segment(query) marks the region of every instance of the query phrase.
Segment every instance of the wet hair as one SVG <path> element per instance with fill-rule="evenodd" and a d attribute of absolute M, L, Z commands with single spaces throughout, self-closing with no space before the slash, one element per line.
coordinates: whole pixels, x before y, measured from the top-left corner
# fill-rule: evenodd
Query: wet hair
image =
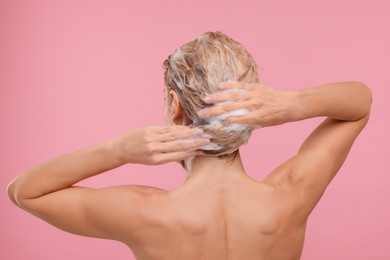
<path fill-rule="evenodd" d="M 234 130 L 219 127 L 211 126 L 208 121 L 200 118 L 197 114 L 198 111 L 212 105 L 204 103 L 203 98 L 207 95 L 217 92 L 217 87 L 222 83 L 230 82 L 259 83 L 259 78 L 256 64 L 253 58 L 243 45 L 230 37 L 220 32 L 208 32 L 201 35 L 192 41 L 185 44 L 176 50 L 164 61 L 163 66 L 165 70 L 164 77 L 167 90 L 174 90 L 177 94 L 181 105 L 189 120 L 188 125 L 191 127 L 200 127 L 211 138 L 210 142 L 215 145 L 213 149 L 203 150 L 204 154 L 212 156 L 218 156 L 230 154 L 238 150 L 239 147 L 247 142 L 254 127 L 248 126 L 244 126 Z M 169 96 L 167 102 L 171 102 Z"/>

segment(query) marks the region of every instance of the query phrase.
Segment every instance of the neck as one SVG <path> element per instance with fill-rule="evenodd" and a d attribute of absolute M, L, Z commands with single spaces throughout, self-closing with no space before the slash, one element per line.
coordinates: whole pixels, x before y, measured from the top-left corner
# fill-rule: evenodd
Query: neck
<path fill-rule="evenodd" d="M 206 156 L 198 156 L 193 159 L 187 173 L 188 176 L 185 183 L 189 183 L 199 181 L 203 183 L 214 183 L 212 182 L 222 183 L 227 180 L 239 176 L 246 176 L 246 175 L 240 156 L 239 152 L 222 158 Z"/>

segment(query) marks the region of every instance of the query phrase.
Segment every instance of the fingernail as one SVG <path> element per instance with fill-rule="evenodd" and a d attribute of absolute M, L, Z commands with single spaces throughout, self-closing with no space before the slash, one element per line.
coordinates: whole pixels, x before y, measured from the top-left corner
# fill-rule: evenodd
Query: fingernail
<path fill-rule="evenodd" d="M 202 136 L 203 134 L 203 130 L 198 128 L 197 127 L 194 131 L 194 134 L 197 136 Z"/>
<path fill-rule="evenodd" d="M 218 89 L 222 90 L 226 88 L 226 83 L 221 85 L 220 86 L 219 84 Z"/>
<path fill-rule="evenodd" d="M 208 103 L 213 101 L 212 97 L 208 95 L 209 96 L 206 96 L 203 98 L 204 102 Z"/>
<path fill-rule="evenodd" d="M 208 144 L 210 143 L 210 139 L 201 139 L 204 141 L 201 143 Z"/>
<path fill-rule="evenodd" d="M 197 112 L 199 113 L 197 113 L 199 117 L 203 118 L 207 117 L 207 109 L 201 109 L 201 110 Z"/>

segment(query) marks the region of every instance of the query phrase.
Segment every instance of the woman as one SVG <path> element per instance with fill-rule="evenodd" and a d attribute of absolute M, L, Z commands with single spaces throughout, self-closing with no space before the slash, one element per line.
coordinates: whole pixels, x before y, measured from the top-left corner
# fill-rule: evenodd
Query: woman
<path fill-rule="evenodd" d="M 299 259 L 302 251 L 306 224 L 308 217 L 330 182 L 344 162 L 353 143 L 368 121 L 371 103 L 371 92 L 364 84 L 357 82 L 335 83 L 289 92 L 259 85 L 256 66 L 251 56 L 241 44 L 221 33 L 206 33 L 176 50 L 165 62 L 166 103 L 164 114 L 168 126 L 138 128 L 111 140 L 49 161 L 18 176 L 8 187 L 9 198 L 17 205 L 51 224 L 68 232 L 85 236 L 118 240 L 128 245 L 138 259 Z M 252 131 L 258 127 L 268 127 L 319 116 L 327 117 L 303 143 L 296 155 L 286 161 L 259 182 L 246 175 L 238 150 L 239 146 L 247 142 Z M 187 178 L 183 185 L 172 192 L 152 187 L 131 185 L 96 189 L 74 186 L 77 182 L 128 163 L 160 164 L 180 160 L 187 173 Z"/>

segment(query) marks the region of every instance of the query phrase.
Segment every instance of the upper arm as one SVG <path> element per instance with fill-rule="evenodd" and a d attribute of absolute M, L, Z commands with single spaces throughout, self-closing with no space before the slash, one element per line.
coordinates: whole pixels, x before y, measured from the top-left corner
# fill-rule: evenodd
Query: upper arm
<path fill-rule="evenodd" d="M 47 194 L 38 198 L 31 199 L 27 199 L 17 202 L 21 207 L 38 217 L 51 224 L 67 232 L 84 236 L 101 238 L 118 240 L 122 240 L 123 229 L 126 228 L 131 231 L 133 225 L 137 224 L 139 210 L 142 203 L 142 199 L 136 191 L 130 186 L 120 186 L 101 189 L 95 189 L 79 187 L 72 187 Z"/>
<path fill-rule="evenodd" d="M 368 121 L 369 115 L 367 115 L 363 118 L 356 121 L 341 121 L 329 118 L 317 127 L 305 141 L 296 155 L 273 171 L 264 181 L 279 186 L 287 186 L 296 192 L 296 194 L 300 194 L 307 214 L 309 214 L 321 197 L 328 185 L 342 166 L 355 140 Z"/>

